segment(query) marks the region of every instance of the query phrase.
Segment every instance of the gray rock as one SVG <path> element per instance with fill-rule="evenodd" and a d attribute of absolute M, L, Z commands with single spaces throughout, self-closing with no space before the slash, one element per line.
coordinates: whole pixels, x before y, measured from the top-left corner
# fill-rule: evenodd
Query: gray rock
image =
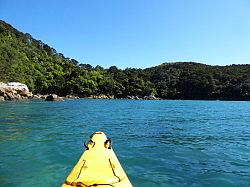
<path fill-rule="evenodd" d="M 7 92 L 6 94 L 5 92 L 4 98 L 5 96 L 5 100 L 12 100 L 10 101 L 22 100 L 22 96 L 19 94 L 11 92 Z"/>
<path fill-rule="evenodd" d="M 98 95 L 91 96 L 93 97 L 91 98 L 98 99 L 109 99 L 109 96 L 102 94 Z"/>
<path fill-rule="evenodd" d="M 46 101 L 63 101 L 63 99 L 57 95 L 55 94 L 51 94 L 47 96 L 45 100 Z"/>
<path fill-rule="evenodd" d="M 114 99 L 114 95 L 108 95 L 109 100 L 110 99 Z"/>
<path fill-rule="evenodd" d="M 68 95 L 64 98 L 71 99 L 79 99 L 79 96 L 72 95 Z"/>
<path fill-rule="evenodd" d="M 148 95 L 150 96 L 144 96 L 144 98 L 142 99 L 147 100 L 161 100 L 153 95 Z"/>
<path fill-rule="evenodd" d="M 22 100 L 28 100 L 28 97 L 22 96 Z"/>
<path fill-rule="evenodd" d="M 134 99 L 134 97 L 132 96 L 127 96 L 127 99 Z"/>
<path fill-rule="evenodd" d="M 30 98 L 33 99 L 37 100 L 42 99 L 41 95 L 39 94 L 35 94 L 34 96 L 33 94 L 33 97 Z M 45 99 L 45 98 L 44 97 L 44 99 Z"/>
<path fill-rule="evenodd" d="M 5 101 L 5 98 L 2 96 L 0 96 L 0 102 L 3 101 Z"/>
<path fill-rule="evenodd" d="M 135 96 L 134 98 L 135 100 L 139 100 L 141 99 L 137 96 Z"/>
<path fill-rule="evenodd" d="M 49 95 L 40 95 L 41 97 L 41 99 L 47 99 L 45 98 Z"/>

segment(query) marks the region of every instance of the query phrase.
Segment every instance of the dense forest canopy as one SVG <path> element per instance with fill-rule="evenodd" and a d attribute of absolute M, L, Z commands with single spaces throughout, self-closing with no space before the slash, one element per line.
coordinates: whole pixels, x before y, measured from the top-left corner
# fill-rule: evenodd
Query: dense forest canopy
<path fill-rule="evenodd" d="M 250 65 L 213 66 L 191 62 L 187 62 L 165 63 L 158 66 L 145 69 L 139 69 L 129 68 L 122 70 L 115 66 L 105 69 L 100 66 L 93 67 L 89 64 L 82 64 L 74 59 L 65 57 L 62 53 L 58 53 L 55 49 L 51 47 L 39 40 L 34 39 L 30 34 L 20 32 L 5 22 L 0 20 L 0 82 L 5 82 L 16 81 L 24 83 L 35 93 L 39 93 L 43 94 L 50 93 L 55 93 L 64 96 L 70 94 L 74 94 L 83 97 L 103 94 L 108 95 L 112 95 L 116 98 L 126 98 L 129 96 L 136 96 L 141 98 L 152 95 L 164 99 L 215 99 L 238 100 L 250 100 Z"/>

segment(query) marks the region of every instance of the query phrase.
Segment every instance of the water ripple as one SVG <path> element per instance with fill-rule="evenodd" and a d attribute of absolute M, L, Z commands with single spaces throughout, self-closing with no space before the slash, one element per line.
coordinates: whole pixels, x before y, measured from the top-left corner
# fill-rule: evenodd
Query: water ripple
<path fill-rule="evenodd" d="M 89 135 L 95 131 L 104 131 L 113 140 L 113 147 L 123 166 L 132 182 L 134 187 L 185 186 L 247 186 L 250 182 L 250 114 L 250 102 L 182 101 L 140 101 L 118 100 L 95 100 L 81 99 L 79 100 L 70 100 L 63 102 L 51 102 L 33 101 L 15 103 L 11 102 L 0 103 L 0 157 L 0 178 L 2 186 L 59 186 L 77 161 L 83 150 L 83 142 L 88 139 Z M 13 180 L 4 180 L 11 175 Z"/>

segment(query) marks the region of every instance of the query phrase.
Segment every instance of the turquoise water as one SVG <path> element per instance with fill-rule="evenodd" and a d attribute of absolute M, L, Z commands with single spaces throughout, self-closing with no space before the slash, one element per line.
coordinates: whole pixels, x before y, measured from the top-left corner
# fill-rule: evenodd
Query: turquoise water
<path fill-rule="evenodd" d="M 249 186 L 250 182 L 250 102 L 196 101 L 143 101 L 121 100 L 94 100 L 83 99 L 79 100 L 69 100 L 62 102 L 29 101 L 23 102 L 0 102 L 0 186 L 38 187 L 59 186 L 75 164 L 83 150 L 83 142 L 88 139 L 90 134 L 96 131 L 104 131 L 113 141 L 113 147 L 119 159 L 130 179 L 134 187 L 196 186 L 218 186 L 222 187 Z"/>

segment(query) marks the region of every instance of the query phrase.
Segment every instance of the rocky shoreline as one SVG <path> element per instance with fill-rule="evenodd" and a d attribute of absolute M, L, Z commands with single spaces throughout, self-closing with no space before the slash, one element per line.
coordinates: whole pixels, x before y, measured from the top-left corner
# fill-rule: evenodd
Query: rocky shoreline
<path fill-rule="evenodd" d="M 29 91 L 28 87 L 24 84 L 17 82 L 4 83 L 0 82 L 0 101 L 9 100 L 26 100 L 30 98 L 33 94 Z"/>
<path fill-rule="evenodd" d="M 25 84 L 17 82 L 4 83 L 0 82 L 0 102 L 3 101 L 15 101 L 36 100 L 55 101 L 63 101 L 66 99 L 79 99 L 80 97 L 76 95 L 68 95 L 64 97 L 61 97 L 55 94 L 44 94 L 46 95 L 38 94 L 33 94 Z M 125 98 L 118 98 L 120 99 L 139 100 L 160 100 L 160 98 L 158 98 L 152 95 L 148 96 L 141 97 L 137 96 L 128 96 Z M 97 99 L 119 99 L 111 95 L 99 94 L 101 95 L 92 95 L 88 97 L 82 97 L 80 98 Z"/>

